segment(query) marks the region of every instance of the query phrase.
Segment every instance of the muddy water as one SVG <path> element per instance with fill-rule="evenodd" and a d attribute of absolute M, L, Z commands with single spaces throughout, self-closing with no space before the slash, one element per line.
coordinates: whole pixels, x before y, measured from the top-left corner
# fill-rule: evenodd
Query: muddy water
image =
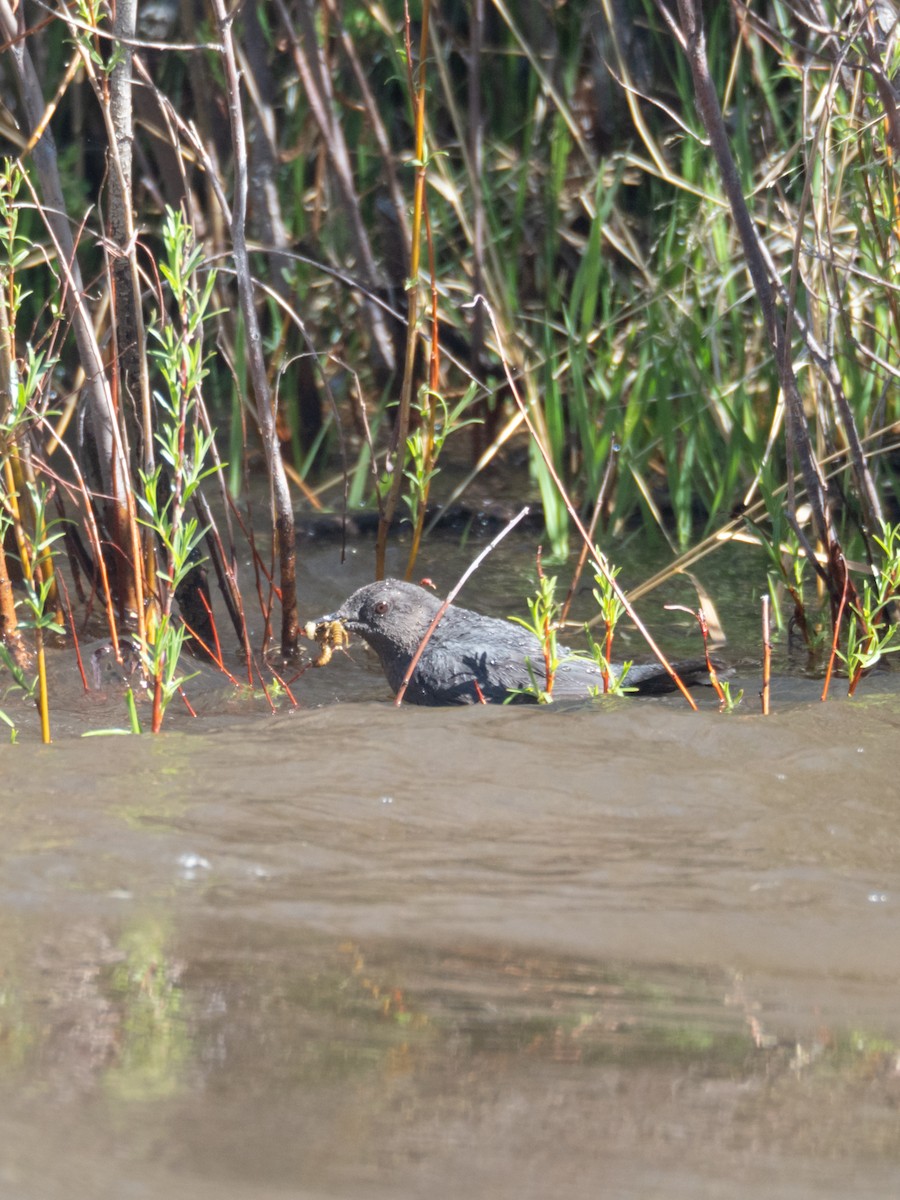
<path fill-rule="evenodd" d="M 719 715 L 707 699 L 696 716 L 676 700 L 627 701 L 568 709 L 394 710 L 376 673 L 348 660 L 306 679 L 305 708 L 267 716 L 257 701 L 220 696 L 211 681 L 197 721 L 176 712 L 162 738 L 79 738 L 82 729 L 122 723 L 117 696 L 70 694 L 57 713 L 55 745 L 0 747 L 5 800 L 0 855 L 0 1194 L 4 1199 L 422 1197 L 882 1198 L 900 1195 L 900 798 L 896 769 L 900 692 L 892 677 L 870 682 L 859 701 L 818 703 L 815 683 L 785 678 L 775 690 L 775 716 Z"/>

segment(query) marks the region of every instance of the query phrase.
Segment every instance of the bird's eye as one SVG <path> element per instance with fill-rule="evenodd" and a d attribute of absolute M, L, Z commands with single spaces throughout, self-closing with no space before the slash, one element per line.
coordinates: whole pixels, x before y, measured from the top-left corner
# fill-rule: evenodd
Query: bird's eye
<path fill-rule="evenodd" d="M 377 602 L 374 606 L 374 612 L 378 615 L 382 615 L 388 612 L 390 606 L 388 601 L 384 600 Z"/>

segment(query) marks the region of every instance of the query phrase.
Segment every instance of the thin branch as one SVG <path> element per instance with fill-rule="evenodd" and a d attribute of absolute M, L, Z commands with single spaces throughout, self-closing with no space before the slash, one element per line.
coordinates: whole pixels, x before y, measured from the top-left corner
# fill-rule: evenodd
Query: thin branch
<path fill-rule="evenodd" d="M 232 29 L 233 15 L 226 12 L 224 0 L 211 0 L 220 32 L 230 121 L 235 160 L 235 174 L 231 232 L 240 306 L 246 329 L 248 366 L 256 403 L 257 416 L 265 450 L 269 473 L 277 552 L 279 557 L 282 612 L 281 651 L 286 658 L 296 653 L 299 629 L 297 613 L 295 529 L 290 494 L 279 445 L 271 396 L 262 349 L 262 341 L 257 314 L 245 230 L 248 188 L 247 161 L 239 78 Z"/>

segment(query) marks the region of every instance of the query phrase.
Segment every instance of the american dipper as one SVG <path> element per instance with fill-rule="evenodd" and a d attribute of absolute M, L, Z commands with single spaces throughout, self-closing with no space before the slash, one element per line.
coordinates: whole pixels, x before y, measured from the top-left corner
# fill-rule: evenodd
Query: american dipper
<path fill-rule="evenodd" d="M 543 648 L 537 637 L 519 624 L 450 605 L 433 632 L 417 664 L 404 698 L 412 704 L 435 706 L 493 702 L 534 702 L 537 696 L 516 690 L 546 686 Z M 389 578 L 357 589 L 335 612 L 319 618 L 317 625 L 336 622 L 361 637 L 375 650 L 392 690 L 397 693 L 417 650 L 442 602 L 425 588 Z M 556 671 L 552 693 L 556 698 L 585 698 L 603 690 L 602 672 L 592 661 L 566 656 L 569 652 L 560 647 L 563 660 Z M 675 685 L 661 664 L 631 665 L 624 684 L 646 695 L 674 690 Z M 703 659 L 672 664 L 685 683 L 697 682 L 707 669 Z M 614 663 L 615 676 L 623 669 Z"/>

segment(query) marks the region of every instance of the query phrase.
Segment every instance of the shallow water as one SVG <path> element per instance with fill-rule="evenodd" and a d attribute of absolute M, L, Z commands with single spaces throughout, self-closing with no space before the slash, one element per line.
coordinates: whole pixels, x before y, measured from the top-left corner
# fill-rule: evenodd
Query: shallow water
<path fill-rule="evenodd" d="M 721 717 L 706 694 L 696 715 L 677 698 L 537 709 L 399 710 L 384 702 L 384 682 L 355 655 L 302 678 L 303 708 L 268 716 L 258 700 L 234 699 L 201 677 L 197 721 L 175 710 L 161 738 L 80 738 L 83 729 L 123 723 L 119 695 L 56 691 L 55 745 L 0 747 L 5 800 L 0 878 L 0 1196 L 26 1200 L 78 1198 L 475 1197 L 892 1197 L 900 1193 L 900 808 L 895 765 L 900 703 L 897 675 L 868 680 L 859 700 L 818 702 L 818 684 L 799 678 L 778 681 L 771 719 L 757 717 L 752 675 L 743 709 Z M 366 576 L 351 563 L 346 584 L 310 577 L 305 584 L 320 612 Z M 70 668 L 54 663 L 61 689 Z"/>

